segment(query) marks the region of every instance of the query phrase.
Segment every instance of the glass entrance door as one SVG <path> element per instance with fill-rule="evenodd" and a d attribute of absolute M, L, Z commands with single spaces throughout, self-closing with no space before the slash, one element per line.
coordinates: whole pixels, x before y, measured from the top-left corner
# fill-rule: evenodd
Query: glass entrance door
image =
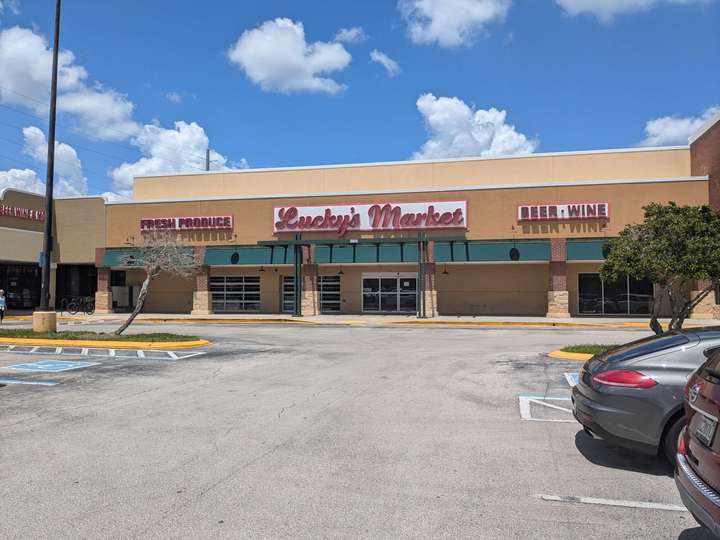
<path fill-rule="evenodd" d="M 412 313 L 417 311 L 417 275 L 402 273 L 384 273 L 380 274 L 362 274 L 362 311 L 370 313 Z"/>

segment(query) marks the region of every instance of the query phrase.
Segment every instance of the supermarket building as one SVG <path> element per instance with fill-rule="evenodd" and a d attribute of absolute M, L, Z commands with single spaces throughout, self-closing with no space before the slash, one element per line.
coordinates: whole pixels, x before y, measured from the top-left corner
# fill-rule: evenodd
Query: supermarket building
<path fill-rule="evenodd" d="M 132 310 L 145 275 L 139 263 L 144 236 L 158 230 L 170 231 L 194 251 L 200 270 L 191 280 L 165 274 L 153 282 L 145 304 L 147 313 L 212 313 L 377 314 L 550 316 L 642 316 L 648 313 L 655 289 L 652 283 L 628 279 L 606 284 L 598 277 L 605 244 L 627 224 L 643 220 L 643 206 L 653 202 L 720 206 L 720 117 L 708 122 L 685 146 L 539 154 L 520 157 L 483 158 L 213 172 L 135 178 L 132 201 L 110 203 L 98 198 L 58 199 L 55 206 L 52 293 L 56 307 L 67 296 L 95 296 L 97 313 Z M 6 189 L 0 196 L 0 287 L 9 292 L 10 309 L 32 309 L 39 299 L 38 255 L 42 244 L 43 197 Z M 710 295 L 693 313 L 696 318 L 720 318 L 719 295 Z"/>

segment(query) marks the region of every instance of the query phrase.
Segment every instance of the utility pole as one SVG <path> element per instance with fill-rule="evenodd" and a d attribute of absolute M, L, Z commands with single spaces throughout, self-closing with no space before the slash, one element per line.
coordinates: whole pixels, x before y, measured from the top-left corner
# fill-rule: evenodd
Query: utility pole
<path fill-rule="evenodd" d="M 210 150 L 208 147 L 206 150 L 205 169 L 206 171 L 210 171 Z"/>
<path fill-rule="evenodd" d="M 56 0 L 51 91 L 49 118 L 47 158 L 46 188 L 45 201 L 46 205 L 45 216 L 42 261 L 42 274 L 40 302 L 40 306 L 33 316 L 33 327 L 34 331 L 55 332 L 57 328 L 55 310 L 50 311 L 49 301 L 50 297 L 50 285 L 51 257 L 53 245 L 52 231 L 53 221 L 53 194 L 56 117 L 58 62 L 61 4 L 61 0 Z"/>

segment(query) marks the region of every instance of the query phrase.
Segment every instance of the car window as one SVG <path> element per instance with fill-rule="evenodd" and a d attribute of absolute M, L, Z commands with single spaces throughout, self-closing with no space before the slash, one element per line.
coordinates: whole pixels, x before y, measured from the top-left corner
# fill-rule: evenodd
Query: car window
<path fill-rule="evenodd" d="M 704 369 L 706 367 L 716 371 L 720 371 L 720 347 L 712 349 L 713 353 L 714 354 L 710 355 L 708 361 L 703 365 Z"/>
<path fill-rule="evenodd" d="M 716 347 L 715 347 L 707 349 L 703 353 L 706 358 L 710 358 L 712 356 L 716 353 L 720 352 L 720 346 Z"/>
<path fill-rule="evenodd" d="M 660 352 L 671 348 L 689 343 L 690 339 L 685 334 L 677 333 L 667 333 L 660 336 L 653 336 L 632 342 L 611 350 L 604 359 L 608 362 L 616 362 L 633 359 L 645 355 Z"/>

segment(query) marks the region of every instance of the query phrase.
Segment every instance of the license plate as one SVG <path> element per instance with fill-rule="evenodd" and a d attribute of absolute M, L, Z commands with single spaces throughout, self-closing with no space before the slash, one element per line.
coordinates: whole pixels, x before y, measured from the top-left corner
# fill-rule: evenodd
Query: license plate
<path fill-rule="evenodd" d="M 711 446 L 712 440 L 715 433 L 717 424 L 716 420 L 710 418 L 702 414 L 698 414 L 699 417 L 696 423 L 695 432 L 698 439 L 707 446 Z"/>

